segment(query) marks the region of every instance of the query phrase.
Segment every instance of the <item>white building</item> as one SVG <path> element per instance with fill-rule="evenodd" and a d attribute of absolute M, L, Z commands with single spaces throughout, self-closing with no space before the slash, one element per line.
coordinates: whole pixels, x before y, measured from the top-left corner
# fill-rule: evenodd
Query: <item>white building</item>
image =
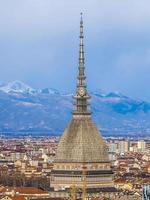
<path fill-rule="evenodd" d="M 143 140 L 139 140 L 137 144 L 138 150 L 138 151 L 143 152 L 146 150 L 146 142 Z"/>

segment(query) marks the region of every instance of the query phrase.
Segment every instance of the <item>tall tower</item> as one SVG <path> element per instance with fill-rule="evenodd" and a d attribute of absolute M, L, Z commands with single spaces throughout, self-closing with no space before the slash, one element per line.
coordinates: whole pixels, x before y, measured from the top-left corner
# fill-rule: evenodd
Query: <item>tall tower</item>
<path fill-rule="evenodd" d="M 76 94 L 74 97 L 76 100 L 76 107 L 74 112 L 73 115 L 74 118 L 79 117 L 81 117 L 80 118 L 84 116 L 89 117 L 91 116 L 91 113 L 88 109 L 88 100 L 90 97 L 87 92 L 87 90 L 85 80 L 86 78 L 85 74 L 84 57 L 84 45 L 83 38 L 84 40 L 83 31 L 83 23 L 82 14 L 81 12 L 80 29 L 80 39 L 79 56 L 79 63 L 78 70 L 79 70 L 77 79 L 78 79 L 77 85 Z"/>
<path fill-rule="evenodd" d="M 112 173 L 110 166 L 110 162 L 108 158 L 108 150 L 106 145 L 99 131 L 94 123 L 93 123 L 90 110 L 89 109 L 89 103 L 88 101 L 90 97 L 88 93 L 85 81 L 86 80 L 85 71 L 84 61 L 83 24 L 82 14 L 81 13 L 80 30 L 80 40 L 79 61 L 78 72 L 76 93 L 74 97 L 75 101 L 75 109 L 73 113 L 72 119 L 60 139 L 54 162 L 54 167 L 52 171 L 51 180 L 51 186 L 55 190 L 60 191 L 69 188 L 73 185 L 78 188 L 83 188 L 83 179 L 86 178 L 86 184 L 87 190 L 96 189 L 102 190 L 113 186 Z M 86 173 L 83 174 L 83 168 L 86 169 Z"/>

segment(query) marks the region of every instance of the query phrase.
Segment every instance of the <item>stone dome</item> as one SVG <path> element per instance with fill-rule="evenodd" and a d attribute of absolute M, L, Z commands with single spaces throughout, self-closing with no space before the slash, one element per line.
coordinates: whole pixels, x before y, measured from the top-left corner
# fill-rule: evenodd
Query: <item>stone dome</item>
<path fill-rule="evenodd" d="M 103 139 L 99 131 L 96 126 L 92 121 L 91 118 L 78 118 L 80 119 L 73 118 L 71 122 L 65 130 L 59 141 L 58 148 L 56 154 L 55 162 L 71 163 L 74 162 L 109 162 L 108 154 L 108 150 L 104 140 Z"/>

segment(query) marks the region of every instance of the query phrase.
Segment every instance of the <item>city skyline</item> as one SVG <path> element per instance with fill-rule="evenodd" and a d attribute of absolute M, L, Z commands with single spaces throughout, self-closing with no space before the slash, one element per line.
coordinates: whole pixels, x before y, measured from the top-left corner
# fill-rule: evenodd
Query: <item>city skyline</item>
<path fill-rule="evenodd" d="M 0 82 L 8 82 L 14 80 L 20 80 L 36 88 L 52 87 L 65 92 L 73 91 L 75 83 L 78 53 L 79 46 L 77 42 L 78 36 L 78 27 L 79 13 L 83 10 L 86 34 L 85 39 L 86 44 L 85 48 L 86 58 L 85 62 L 86 66 L 87 82 L 89 90 L 98 89 L 109 91 L 119 91 L 127 95 L 149 101 L 150 96 L 145 89 L 149 83 L 149 67 L 150 63 L 149 54 L 149 37 L 150 33 L 149 22 L 150 16 L 148 8 L 150 3 L 146 0 L 142 1 L 131 1 L 121 2 L 117 0 L 112 3 L 110 0 L 98 2 L 99 1 L 78 1 L 74 2 L 66 1 L 57 2 L 47 1 L 25 1 L 20 3 L 16 0 L 12 1 L 9 0 L 0 2 L 1 15 L 0 24 L 1 28 L 0 39 L 1 49 L 0 70 L 1 68 Z"/>
<path fill-rule="evenodd" d="M 145 89 L 149 83 L 150 61 L 149 57 L 150 53 L 149 45 L 150 37 L 149 21 L 150 15 L 148 8 L 149 2 L 145 0 L 146 5 L 139 0 L 128 0 L 124 2 L 117 0 L 110 0 L 76 1 L 62 0 L 61 2 L 49 0 L 39 0 L 13 1 L 7 0 L 0 3 L 0 25 L 1 29 L 0 40 L 0 123 L 0 200 L 21 200 L 30 199 L 40 200 L 69 199 L 73 200 L 80 199 L 85 200 L 89 199 L 114 200 L 137 200 L 149 198 L 150 180 L 150 121 L 150 96 Z"/>

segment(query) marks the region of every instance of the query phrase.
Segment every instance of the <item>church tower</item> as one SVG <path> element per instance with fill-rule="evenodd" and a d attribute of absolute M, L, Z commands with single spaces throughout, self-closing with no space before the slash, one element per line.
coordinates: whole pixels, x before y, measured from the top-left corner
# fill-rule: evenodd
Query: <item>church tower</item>
<path fill-rule="evenodd" d="M 104 188 L 113 188 L 113 175 L 111 169 L 111 164 L 108 157 L 108 149 L 105 142 L 95 124 L 93 123 L 90 110 L 89 109 L 89 101 L 90 97 L 87 90 L 86 81 L 84 59 L 84 45 L 83 41 L 84 37 L 83 32 L 83 22 L 82 15 L 81 13 L 80 30 L 80 38 L 79 61 L 78 72 L 76 93 L 74 97 L 75 101 L 75 109 L 73 112 L 72 120 L 71 121 L 64 131 L 64 132 L 60 139 L 54 162 L 54 167 L 51 174 L 51 186 L 54 190 L 61 191 L 72 187 L 73 185 L 77 188 L 83 188 L 83 179 L 86 180 L 86 186 L 87 190 L 95 189 L 102 190 L 102 192 Z"/>

